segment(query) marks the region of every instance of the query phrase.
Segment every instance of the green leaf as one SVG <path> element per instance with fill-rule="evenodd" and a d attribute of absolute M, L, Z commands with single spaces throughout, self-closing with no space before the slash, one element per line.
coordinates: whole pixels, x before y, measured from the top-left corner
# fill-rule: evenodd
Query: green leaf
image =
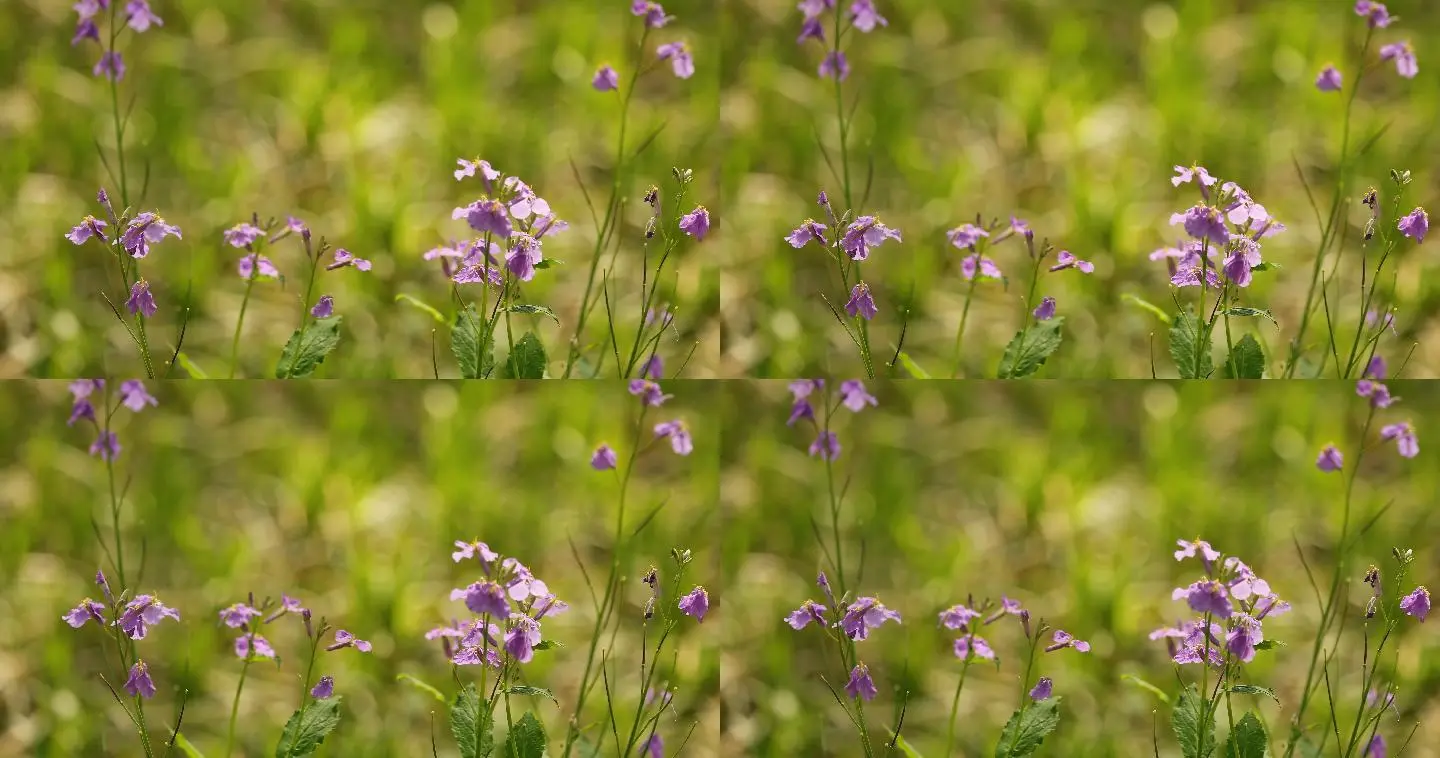
<path fill-rule="evenodd" d="M 1247 684 L 1236 684 L 1229 688 L 1230 693 L 1261 696 L 1268 697 L 1278 705 L 1280 701 L 1277 694 L 1272 690 L 1262 686 Z"/>
<path fill-rule="evenodd" d="M 483 344 L 484 320 L 477 312 L 472 303 L 456 314 L 451 333 L 451 344 L 452 352 L 456 357 L 462 378 L 471 379 L 481 378 L 493 365 L 493 357 L 491 345 Z"/>
<path fill-rule="evenodd" d="M 546 258 L 533 265 L 536 270 L 543 270 L 564 264 L 563 260 L 548 258 Z"/>
<path fill-rule="evenodd" d="M 929 379 L 932 377 L 921 367 L 905 352 L 898 353 L 898 359 L 902 367 L 913 379 Z"/>
<path fill-rule="evenodd" d="M 334 316 L 329 318 L 315 320 L 306 325 L 303 329 L 297 329 L 284 347 L 275 374 L 278 379 L 306 377 L 312 373 L 339 344 L 339 330 L 342 317 Z"/>
<path fill-rule="evenodd" d="M 887 729 L 892 737 L 893 743 L 896 749 L 898 749 L 905 758 L 923 758 L 921 754 L 906 741 L 903 736 L 896 735 L 893 729 Z"/>
<path fill-rule="evenodd" d="M 1261 347 L 1252 335 L 1246 333 L 1239 342 L 1235 344 L 1224 368 L 1224 374 L 1227 378 L 1238 379 L 1259 379 L 1263 378 L 1265 367 L 1265 358 Z"/>
<path fill-rule="evenodd" d="M 1178 739 L 1184 758 L 1209 758 L 1216 745 L 1214 733 L 1215 722 L 1213 713 L 1203 713 L 1208 705 L 1205 699 L 1200 696 L 1195 686 L 1191 684 L 1182 691 L 1178 702 L 1172 712 L 1172 727 Z"/>
<path fill-rule="evenodd" d="M 465 685 L 456 695 L 450 706 L 450 720 L 451 730 L 459 748 L 462 758 L 484 758 L 490 755 L 493 749 L 493 736 L 491 732 L 491 716 L 478 696 L 474 683 Z"/>
<path fill-rule="evenodd" d="M 504 758 L 543 758 L 546 748 L 547 738 L 543 726 L 533 713 L 527 712 L 513 727 L 507 736 L 504 752 Z"/>
<path fill-rule="evenodd" d="M 1130 674 L 1123 674 L 1121 677 L 1122 681 L 1128 681 L 1149 692 L 1163 703 L 1168 704 L 1171 702 L 1169 695 L 1155 685 L 1145 680 Z"/>
<path fill-rule="evenodd" d="M 547 361 L 545 350 L 538 337 L 532 332 L 526 332 L 519 342 L 515 343 L 512 353 L 507 359 L 502 378 L 523 379 L 543 379 Z"/>
<path fill-rule="evenodd" d="M 1225 747 L 1224 758 L 1265 758 L 1268 740 L 1264 727 L 1253 713 L 1246 713 L 1242 719 L 1235 725 L 1230 734 Z"/>
<path fill-rule="evenodd" d="M 559 706 L 558 700 L 550 690 L 538 687 L 521 685 L 516 685 L 508 688 L 508 694 L 524 696 L 535 696 L 548 698 L 558 706 Z"/>
<path fill-rule="evenodd" d="M 1162 322 L 1168 326 L 1172 323 L 1171 317 L 1163 310 L 1159 307 L 1143 299 L 1128 293 L 1121 294 L 1121 299 L 1149 312 Z"/>
<path fill-rule="evenodd" d="M 430 315 L 435 322 L 442 325 L 446 324 L 446 319 L 440 311 L 415 297 L 404 293 L 400 293 L 395 296 L 395 303 L 404 302 Z"/>
<path fill-rule="evenodd" d="M 999 368 L 998 379 L 1016 379 L 1028 376 L 1036 372 L 1059 347 L 1062 339 L 1061 330 L 1065 317 L 1055 317 L 1045 321 L 1038 322 L 1017 333 L 1006 348 Z"/>
<path fill-rule="evenodd" d="M 442 705 L 446 703 L 446 699 L 444 695 L 441 691 L 425 682 L 411 675 L 402 673 L 396 676 L 397 681 L 404 682 L 409 684 L 417 689 L 430 695 Z"/>
<path fill-rule="evenodd" d="M 1031 755 L 1039 748 L 1045 737 L 1055 730 L 1059 723 L 1058 705 L 1061 697 L 1052 697 L 1029 705 L 1013 714 L 1002 731 L 1001 737 L 996 749 L 996 758 L 1020 758 Z"/>
<path fill-rule="evenodd" d="M 309 701 L 294 713 L 287 722 L 276 750 L 276 758 L 292 758 L 311 755 L 315 753 L 328 735 L 338 726 L 340 720 L 339 707 L 342 696 L 333 696 L 329 698 Z"/>
<path fill-rule="evenodd" d="M 1263 317 L 1278 327 L 1278 322 L 1269 310 L 1247 307 L 1232 307 L 1225 309 L 1224 313 L 1232 316 L 1243 317 Z"/>
<path fill-rule="evenodd" d="M 1282 268 L 1281 264 L 1269 261 L 1265 261 L 1261 263 L 1253 266 L 1251 270 L 1261 272 L 1265 271 L 1278 270 Z"/>
<path fill-rule="evenodd" d="M 186 354 L 182 352 L 177 354 L 176 359 L 182 369 L 186 371 L 190 378 L 203 380 L 209 378 L 205 371 Z"/>
<path fill-rule="evenodd" d="M 176 733 L 172 732 L 172 744 L 177 748 L 188 758 L 204 758 L 203 754 L 187 739 L 183 733 Z"/>
<path fill-rule="evenodd" d="M 1208 343 L 1200 347 L 1203 328 L 1198 319 L 1186 309 L 1174 316 L 1169 337 L 1169 351 L 1181 378 L 1186 379 L 1206 378 L 1214 371 Z M 1197 367 L 1196 360 L 1197 346 L 1199 346 L 1199 363 Z"/>
<path fill-rule="evenodd" d="M 1278 640 L 1270 639 L 1266 639 L 1256 644 L 1255 645 L 1256 650 L 1267 650 L 1279 647 L 1285 647 L 1286 643 Z"/>
<path fill-rule="evenodd" d="M 559 325 L 560 321 L 557 314 L 551 309 L 545 306 L 530 304 L 517 304 L 509 307 L 509 312 L 527 315 L 541 315 L 549 318 Z"/>
<path fill-rule="evenodd" d="M 566 647 L 561 643 L 554 640 L 543 640 L 533 646 L 533 650 L 547 650 L 555 648 L 561 648 Z"/>

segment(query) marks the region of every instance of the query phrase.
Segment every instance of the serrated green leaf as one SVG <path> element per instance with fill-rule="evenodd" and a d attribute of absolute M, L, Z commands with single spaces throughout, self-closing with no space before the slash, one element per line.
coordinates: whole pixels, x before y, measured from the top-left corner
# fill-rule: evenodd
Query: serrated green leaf
<path fill-rule="evenodd" d="M 544 697 L 559 705 L 558 700 L 550 690 L 538 687 L 522 685 L 516 685 L 508 688 L 508 693 L 514 695 Z"/>
<path fill-rule="evenodd" d="M 1286 643 L 1278 640 L 1270 639 L 1266 639 L 1256 644 L 1255 645 L 1256 650 L 1267 650 L 1279 647 L 1285 647 Z"/>
<path fill-rule="evenodd" d="M 547 361 L 545 350 L 538 337 L 532 332 L 526 332 L 514 346 L 512 354 L 507 359 L 502 377 L 514 379 L 543 379 Z"/>
<path fill-rule="evenodd" d="M 1246 713 L 1233 729 L 1230 734 L 1225 747 L 1225 758 L 1265 758 L 1268 740 L 1264 727 L 1253 713 Z"/>
<path fill-rule="evenodd" d="M 898 353 L 898 359 L 902 367 L 913 379 L 929 379 L 932 377 L 921 367 L 905 352 Z"/>
<path fill-rule="evenodd" d="M 1039 748 L 1045 737 L 1055 730 L 1059 723 L 1059 714 L 1058 707 L 1061 697 L 1052 697 L 1031 704 L 1024 708 L 1016 711 L 1005 725 L 996 749 L 996 758 L 1020 758 L 1031 755 Z"/>
<path fill-rule="evenodd" d="M 1235 684 L 1229 688 L 1230 693 L 1261 696 L 1268 697 L 1277 704 L 1281 704 L 1277 694 L 1272 690 L 1262 686 L 1247 684 Z"/>
<path fill-rule="evenodd" d="M 1137 686 L 1149 692 L 1163 703 L 1168 704 L 1171 702 L 1169 695 L 1155 685 L 1139 677 L 1129 674 L 1124 674 L 1120 677 L 1122 681 L 1128 681 Z"/>
<path fill-rule="evenodd" d="M 564 264 L 563 260 L 548 258 L 546 258 L 533 265 L 536 270 L 543 270 Z"/>
<path fill-rule="evenodd" d="M 417 689 L 430 695 L 442 705 L 446 703 L 446 697 L 441 691 L 425 682 L 411 675 L 402 673 L 396 676 L 397 681 L 404 682 L 409 684 Z"/>
<path fill-rule="evenodd" d="M 546 306 L 531 304 L 515 304 L 508 308 L 509 312 L 525 315 L 540 315 L 548 317 L 558 325 L 561 321 L 553 310 Z"/>
<path fill-rule="evenodd" d="M 538 651 L 543 650 L 547 650 L 555 648 L 561 648 L 565 647 L 564 644 L 554 640 L 542 640 L 542 641 L 534 645 L 533 649 Z"/>
<path fill-rule="evenodd" d="M 1184 758 L 1208 758 L 1216 746 L 1214 713 L 1207 712 L 1207 701 L 1200 696 L 1195 686 L 1191 684 L 1184 689 L 1172 712 L 1172 727 L 1180 745 Z"/>
<path fill-rule="evenodd" d="M 284 347 L 275 373 L 276 379 L 299 378 L 310 375 L 338 345 L 341 316 L 333 317 L 312 321 L 303 328 L 295 331 Z"/>
<path fill-rule="evenodd" d="M 395 295 L 395 303 L 404 302 L 430 315 L 433 320 L 443 326 L 446 322 L 444 315 L 437 309 L 413 296 L 403 293 Z"/>
<path fill-rule="evenodd" d="M 1025 377 L 1035 373 L 1060 346 L 1062 339 L 1061 328 L 1065 319 L 1063 316 L 1035 323 L 1017 333 L 1005 349 L 997 376 L 1002 379 L 1016 379 Z"/>
<path fill-rule="evenodd" d="M 1235 344 L 1224 368 L 1224 374 L 1227 378 L 1238 379 L 1259 379 L 1263 378 L 1265 367 L 1265 359 L 1261 347 L 1252 335 L 1246 333 L 1239 342 Z"/>
<path fill-rule="evenodd" d="M 485 322 L 472 303 L 456 314 L 451 333 L 451 349 L 456 358 L 462 378 L 471 379 L 482 378 L 493 365 L 493 355 L 492 348 L 483 337 L 485 326 Z"/>
<path fill-rule="evenodd" d="M 1247 307 L 1232 307 L 1225 309 L 1224 313 L 1232 316 L 1243 317 L 1261 317 L 1266 319 L 1278 327 L 1278 322 L 1269 310 Z"/>
<path fill-rule="evenodd" d="M 1199 320 L 1187 310 L 1178 313 L 1173 320 L 1169 335 L 1169 350 L 1172 358 L 1182 379 L 1206 378 L 1214 371 L 1208 343 L 1201 346 L 1203 327 Z"/>
<path fill-rule="evenodd" d="M 533 713 L 527 712 L 512 728 L 508 735 L 504 749 L 504 758 L 543 758 L 546 749 L 547 737 L 543 726 Z"/>
<path fill-rule="evenodd" d="M 193 379 L 198 379 L 203 380 L 209 378 L 205 371 L 186 354 L 182 352 L 177 354 L 176 361 L 180 366 Z"/>
<path fill-rule="evenodd" d="M 308 701 L 305 706 L 295 711 L 287 722 L 276 750 L 276 758 L 294 758 L 311 755 L 316 752 L 325 739 L 338 725 L 340 720 L 339 707 L 342 697 L 337 695 L 324 699 Z"/>
<path fill-rule="evenodd" d="M 893 729 L 886 729 L 891 736 L 895 748 L 899 750 L 905 758 L 923 758 L 923 756 L 900 735 L 896 735 Z"/>
<path fill-rule="evenodd" d="M 174 747 L 179 749 L 187 758 L 204 758 L 203 754 L 187 739 L 183 733 L 176 733 L 172 732 L 172 740 Z"/>
<path fill-rule="evenodd" d="M 1172 323 L 1171 317 L 1161 308 L 1137 296 L 1127 293 L 1122 293 L 1121 299 L 1149 312 L 1162 322 L 1168 326 Z"/>
<path fill-rule="evenodd" d="M 459 748 L 462 758 L 486 758 L 493 750 L 493 741 L 491 717 L 478 695 L 474 683 L 468 683 L 456 694 L 450 705 L 450 720 L 451 730 Z"/>

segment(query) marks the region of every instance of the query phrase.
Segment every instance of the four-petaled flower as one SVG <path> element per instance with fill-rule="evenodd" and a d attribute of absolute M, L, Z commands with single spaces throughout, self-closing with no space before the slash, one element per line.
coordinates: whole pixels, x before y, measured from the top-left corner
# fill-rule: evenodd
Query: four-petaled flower
<path fill-rule="evenodd" d="M 325 648 L 328 651 L 333 651 L 348 647 L 352 647 L 363 653 L 367 653 L 371 651 L 372 647 L 368 641 L 362 640 L 356 637 L 347 631 L 343 630 L 337 630 L 335 634 L 335 642 Z"/>

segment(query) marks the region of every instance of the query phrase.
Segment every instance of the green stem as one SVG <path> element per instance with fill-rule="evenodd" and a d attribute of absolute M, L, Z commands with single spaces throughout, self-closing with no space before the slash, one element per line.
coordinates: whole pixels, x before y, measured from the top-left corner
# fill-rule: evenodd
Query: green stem
<path fill-rule="evenodd" d="M 950 756 L 954 755 L 953 746 L 954 746 L 955 726 L 961 694 L 973 656 L 967 653 L 955 691 L 950 712 L 945 755 Z"/>
<path fill-rule="evenodd" d="M 963 356 L 962 352 L 963 338 L 973 296 L 978 280 L 978 270 L 976 276 L 972 278 L 966 292 L 962 315 L 956 334 L 954 351 L 955 359 L 955 368 L 951 378 L 960 379 L 962 374 L 963 362 Z"/>
<path fill-rule="evenodd" d="M 253 655 L 254 636 L 252 631 L 247 648 L 247 654 L 242 666 L 242 671 L 232 703 L 227 734 L 226 748 L 224 755 L 228 758 L 232 752 L 238 716 L 238 712 L 241 696 Z"/>
<path fill-rule="evenodd" d="M 256 277 L 258 273 L 259 261 L 258 253 L 253 254 L 251 275 L 248 279 L 232 340 L 232 351 L 229 378 L 234 380 L 238 364 L 238 350 L 243 322 Z"/>

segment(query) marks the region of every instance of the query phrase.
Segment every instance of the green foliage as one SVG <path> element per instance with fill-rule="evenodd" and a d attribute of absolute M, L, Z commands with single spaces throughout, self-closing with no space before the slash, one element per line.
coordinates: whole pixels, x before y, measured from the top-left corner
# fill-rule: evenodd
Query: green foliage
<path fill-rule="evenodd" d="M 305 705 L 295 711 L 285 725 L 280 741 L 275 752 L 276 758 L 297 758 L 314 754 L 329 734 L 339 725 L 340 719 L 339 708 L 342 697 L 336 695 L 322 700 L 308 700 Z"/>
<path fill-rule="evenodd" d="M 402 673 L 396 676 L 396 681 L 406 683 L 418 690 L 425 693 L 433 698 L 442 705 L 446 704 L 446 699 L 444 695 L 441 691 L 429 684 L 411 675 Z"/>
<path fill-rule="evenodd" d="M 1204 325 L 1186 308 L 1174 316 L 1169 334 L 1169 349 L 1171 356 L 1182 379 L 1208 378 L 1213 369 L 1213 365 L 1208 342 L 1204 336 Z"/>
<path fill-rule="evenodd" d="M 450 707 L 450 726 L 462 758 L 487 758 L 493 752 L 492 718 L 473 683 L 468 683 L 456 693 Z"/>
<path fill-rule="evenodd" d="M 1047 320 L 1034 323 L 1017 333 L 1005 349 L 998 372 L 998 379 L 1018 379 L 1034 374 L 1059 347 L 1062 339 L 1061 328 L 1066 318 L 1057 316 Z"/>
<path fill-rule="evenodd" d="M 302 378 L 311 375 L 325 359 L 338 345 L 341 316 L 333 316 L 329 318 L 312 320 L 302 329 L 297 329 L 285 345 L 276 369 L 275 377 L 279 379 Z"/>
<path fill-rule="evenodd" d="M 508 310 L 512 313 L 527 315 L 536 315 L 545 316 L 559 326 L 560 320 L 557 314 L 553 310 L 546 306 L 530 304 L 517 304 L 510 306 Z"/>
<path fill-rule="evenodd" d="M 1263 725 L 1253 712 L 1247 712 L 1235 726 L 1231 732 L 1225 746 L 1224 758 L 1265 758 L 1268 742 L 1268 738 Z"/>
<path fill-rule="evenodd" d="M 476 310 L 474 305 L 470 304 L 458 312 L 451 330 L 451 347 L 457 361 L 462 378 L 469 379 L 481 378 L 487 374 L 493 365 L 493 345 L 485 337 L 485 320 Z"/>
<path fill-rule="evenodd" d="M 1022 758 L 1033 754 L 1040 746 L 1045 738 L 1057 728 L 1060 719 L 1058 706 L 1061 698 L 1057 696 L 1032 703 L 1014 713 L 1003 729 L 995 753 L 996 758 Z"/>
<path fill-rule="evenodd" d="M 1215 715 L 1208 707 L 1208 703 L 1200 694 L 1195 686 L 1192 684 L 1185 687 L 1172 711 L 1172 727 L 1180 745 L 1184 758 L 1208 758 L 1216 748 L 1215 727 Z"/>
<path fill-rule="evenodd" d="M 508 693 L 513 695 L 524 696 L 543 697 L 548 699 L 554 703 L 558 708 L 559 703 L 555 696 L 550 690 L 539 687 L 524 685 L 513 685 L 508 688 Z"/>
<path fill-rule="evenodd" d="M 542 724 L 532 713 L 527 712 L 513 727 L 507 736 L 503 758 L 543 758 L 546 750 L 547 738 Z"/>
<path fill-rule="evenodd" d="M 532 332 L 526 332 L 519 341 L 515 343 L 512 354 L 508 357 L 502 374 L 502 378 L 525 379 L 544 379 L 547 360 L 545 350 L 538 337 Z"/>

